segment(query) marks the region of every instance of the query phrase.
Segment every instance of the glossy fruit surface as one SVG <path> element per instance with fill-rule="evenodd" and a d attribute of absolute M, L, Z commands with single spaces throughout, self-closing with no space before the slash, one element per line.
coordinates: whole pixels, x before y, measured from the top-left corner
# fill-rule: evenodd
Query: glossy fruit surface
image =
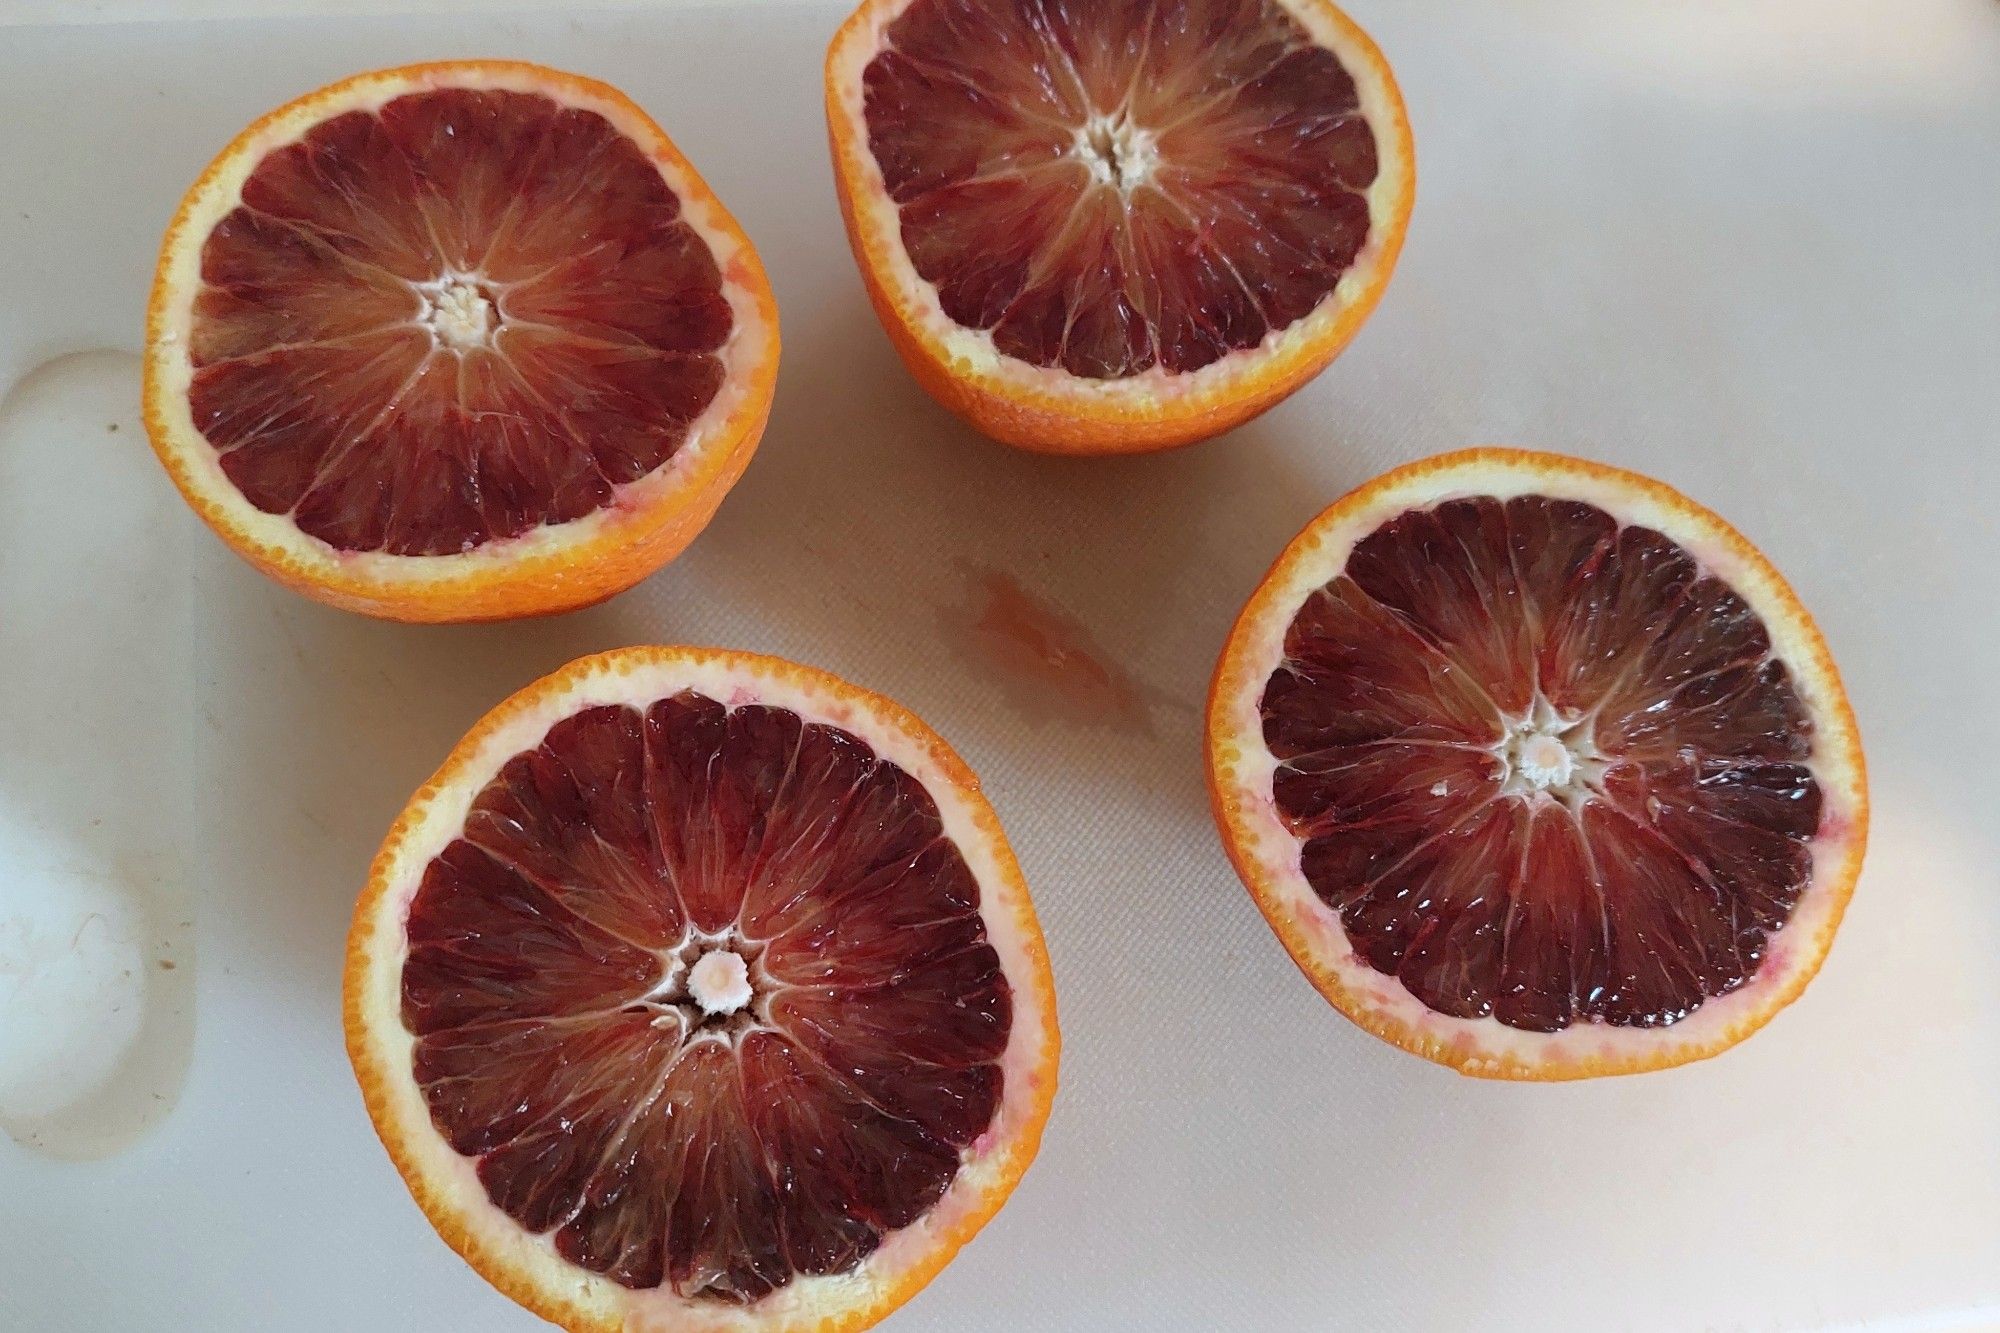
<path fill-rule="evenodd" d="M 1248 419 L 1297 388 L 1341 350 L 1380 297 L 1401 245 L 1413 189 L 1408 123 L 1389 66 L 1367 36 L 1325 0 L 1062 0 L 1058 1 L 867 0 L 836 36 L 827 61 L 827 107 L 844 216 L 871 298 L 906 362 L 932 395 L 999 440 L 1056 453 L 1130 452 L 1193 442 Z"/>
<path fill-rule="evenodd" d="M 705 523 L 753 452 L 769 407 L 777 356 L 776 311 L 761 267 L 744 235 L 657 126 L 613 88 L 559 72 L 511 62 L 447 62 L 356 76 L 278 109 L 238 136 L 187 194 L 164 245 L 149 311 L 145 414 L 154 447 L 195 510 L 242 556 L 290 586 L 337 605 L 403 620 L 489 619 L 571 609 L 622 590 L 678 552 Z"/>
<path fill-rule="evenodd" d="M 1529 1079 L 1648 1069 L 1713 1054 L 1749 1034 L 1798 993 L 1821 962 L 1859 870 L 1868 816 L 1860 742 L 1835 669 L 1817 630 L 1774 568 L 1723 521 L 1655 481 L 1557 455 L 1478 449 L 1403 467 L 1343 498 L 1294 541 L 1245 610 L 1225 650 L 1210 700 L 1210 769 L 1217 816 L 1233 861 L 1297 961 L 1342 1011 L 1385 1039 L 1468 1072 Z"/>

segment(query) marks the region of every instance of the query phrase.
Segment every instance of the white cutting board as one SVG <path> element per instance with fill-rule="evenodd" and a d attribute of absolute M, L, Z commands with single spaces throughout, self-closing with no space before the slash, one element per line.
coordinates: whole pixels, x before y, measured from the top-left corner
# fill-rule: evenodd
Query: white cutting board
<path fill-rule="evenodd" d="M 843 241 L 825 154 L 819 64 L 838 6 L 783 3 L 504 15 L 314 18 L 160 18 L 171 5 L 25 4 L 0 31 L 0 887 L 0 1331 L 496 1332 L 537 1327 L 435 1241 L 371 1136 L 340 1045 L 341 937 L 369 852 L 409 792 L 486 706 L 578 653 L 637 641 L 716 642 L 796 656 L 890 693 L 934 722 L 986 778 L 1045 918 L 1067 1035 L 1062 1091 L 1041 1158 L 1006 1211 L 890 1328 L 919 1330 L 1782 1329 L 2000 1324 L 2000 708 L 2000 5 L 1989 0 L 1647 5 L 1352 2 L 1395 62 L 1414 120 L 1421 183 L 1408 246 L 1384 305 L 1344 359 L 1296 398 L 1231 438 L 1165 458 L 1071 464 L 1015 454 L 969 434 L 908 381 L 869 311 Z M 1269 558 L 1323 503 L 1392 462 L 1478 441 L 1558 447 L 1653 472 L 1722 510 L 1792 575 L 1843 665 L 1869 748 L 1876 816 L 1869 867 L 1822 978 L 1760 1037 L 1712 1063 L 1635 1079 L 1543 1088 L 1469 1082 L 1387 1048 L 1344 1022 L 1295 973 L 1218 852 L 1199 773 L 1198 707 L 1222 633 Z M 708 532 L 671 568 L 603 608 L 550 622 L 472 629 L 399 628 L 320 608 L 269 585 L 222 550 L 170 492 L 134 420 L 140 312 L 157 236 L 184 185 L 244 122 L 291 95 L 364 67 L 460 55 L 523 56 L 612 80 L 661 119 L 740 218 L 768 261 L 783 312 L 784 367 L 765 448 Z M 1049 670 L 1010 637 L 1051 615 L 1056 638 L 1130 674 L 1127 692 Z M 35 26 L 110 9 L 156 21 Z"/>

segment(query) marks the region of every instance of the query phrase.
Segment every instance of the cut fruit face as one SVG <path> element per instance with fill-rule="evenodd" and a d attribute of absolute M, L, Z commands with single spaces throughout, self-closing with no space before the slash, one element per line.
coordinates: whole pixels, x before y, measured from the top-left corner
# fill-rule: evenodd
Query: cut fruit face
<path fill-rule="evenodd" d="M 1000 440 L 1054 452 L 1119 452 L 1189 443 L 1248 419 L 1304 383 L 1341 349 L 1379 298 L 1402 241 L 1413 189 L 1407 120 L 1387 64 L 1362 32 L 1324 0 L 1208 0 L 1188 6 L 1144 0 L 975 3 L 971 0 L 868 0 L 836 36 L 827 63 L 827 104 L 844 215 L 871 297 L 904 358 L 933 395 Z"/>
<path fill-rule="evenodd" d="M 345 977 L 348 1048 L 377 1130 L 438 1232 L 498 1288 L 570 1330 L 863 1329 L 917 1291 L 1004 1201 L 1034 1155 L 1054 1090 L 1058 1041 L 1047 955 L 1016 863 L 972 776 L 935 735 L 893 704 L 806 668 L 740 653 L 640 647 L 584 659 L 516 695 L 477 726 L 391 829 L 356 912 Z"/>
<path fill-rule="evenodd" d="M 616 90 L 562 73 L 508 62 L 451 62 L 358 76 L 283 107 L 239 135 L 190 191 L 164 244 L 149 317 L 146 404 L 153 444 L 189 501 L 232 547 L 279 580 L 338 605 L 402 619 L 479 619 L 571 609 L 628 587 L 691 541 L 750 457 L 768 411 L 777 355 L 775 306 L 750 244 L 658 127 Z"/>
<path fill-rule="evenodd" d="M 1468 1073 L 1519 1078 L 1574 1077 L 1661 1067 L 1716 1053 L 1751 1033 L 1800 991 L 1822 961 L 1859 870 L 1868 817 L 1861 747 L 1836 671 L 1817 630 L 1776 571 L 1727 524 L 1666 487 L 1638 476 L 1554 455 L 1479 449 L 1400 468 L 1343 499 L 1307 528 L 1268 575 L 1231 634 L 1210 696 L 1209 763 L 1217 817 L 1231 859 L 1296 960 L 1334 1004 L 1378 1036 Z"/>

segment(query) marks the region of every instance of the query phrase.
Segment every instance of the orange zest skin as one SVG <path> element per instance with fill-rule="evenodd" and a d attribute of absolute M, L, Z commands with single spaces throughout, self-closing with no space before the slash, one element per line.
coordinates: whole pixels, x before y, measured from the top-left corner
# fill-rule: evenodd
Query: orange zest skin
<path fill-rule="evenodd" d="M 1266 411 L 1317 375 L 1346 347 L 1383 296 L 1403 244 L 1414 197 L 1414 154 L 1409 117 L 1388 62 L 1372 39 L 1329 0 L 1285 0 L 1291 10 L 1310 14 L 1338 34 L 1338 52 L 1357 80 L 1380 91 L 1386 115 L 1372 119 L 1384 171 L 1400 172 L 1403 185 L 1393 195 L 1387 218 L 1375 218 L 1381 247 L 1353 294 L 1327 298 L 1343 302 L 1334 317 L 1302 339 L 1281 337 L 1200 386 L 1170 383 L 1150 397 L 1133 401 L 1100 392 L 1100 383 L 1050 369 L 1030 387 L 952 350 L 939 334 L 927 298 L 898 279 L 904 248 L 892 216 L 863 204 L 881 199 L 884 187 L 859 117 L 848 110 L 844 71 L 889 15 L 901 10 L 908 0 L 865 0 L 836 33 L 827 55 L 825 103 L 837 191 L 847 234 L 872 305 L 904 364 L 931 397 L 993 439 L 1035 452 L 1066 455 L 1101 455 L 1152 452 L 1205 441 Z"/>
<path fill-rule="evenodd" d="M 276 108 L 248 126 L 212 161 L 182 199 L 163 241 L 148 302 L 142 412 L 152 447 L 188 504 L 233 551 L 275 581 L 332 606 L 389 619 L 416 622 L 489 621 L 560 613 L 592 605 L 629 588 L 679 554 L 705 527 L 754 454 L 768 418 L 779 354 L 777 308 L 766 273 L 746 235 L 664 132 L 622 92 L 596 80 L 519 61 L 477 60 L 415 64 L 355 75 Z M 653 486 L 658 474 L 620 488 L 589 535 L 508 553 L 519 538 L 492 543 L 464 556 L 402 557 L 407 575 L 334 551 L 302 533 L 283 542 L 260 539 L 244 521 L 254 510 L 231 484 L 197 466 L 198 450 L 213 450 L 186 422 L 185 402 L 175 403 L 166 368 L 180 354 L 171 337 L 175 314 L 195 295 L 173 272 L 191 250 L 197 256 L 211 228 L 233 202 L 211 199 L 219 179 L 282 144 L 269 137 L 288 123 L 300 133 L 383 90 L 411 91 L 470 79 L 502 82 L 607 111 L 648 157 L 668 170 L 683 207 L 737 243 L 723 266 L 724 284 L 749 297 L 757 316 L 745 390 L 726 416 L 707 424 L 700 458 L 672 486 Z M 547 526 L 525 536 L 562 532 Z"/>
<path fill-rule="evenodd" d="M 1508 448 L 1480 448 L 1439 455 L 1394 469 L 1352 491 L 1313 520 L 1280 554 L 1234 624 L 1212 679 L 1207 701 L 1206 774 L 1212 809 L 1226 854 L 1268 923 L 1302 973 L 1344 1016 L 1383 1041 L 1464 1074 L 1504 1080 L 1555 1081 L 1644 1072 L 1713 1057 L 1749 1037 L 1801 994 L 1825 960 L 1858 878 L 1865 853 L 1869 813 L 1865 766 L 1855 718 L 1824 638 L 1794 592 L 1761 552 L 1725 520 L 1667 485 L 1633 472 L 1563 455 Z M 1659 1044 L 1536 1057 L 1502 1056 L 1413 1024 L 1341 976 L 1333 955 L 1285 899 L 1267 861 L 1255 851 L 1259 796 L 1235 779 L 1241 756 L 1264 743 L 1229 720 L 1235 704 L 1265 684 L 1249 642 L 1257 630 L 1281 617 L 1287 625 L 1297 606 L 1288 602 L 1302 570 L 1312 566 L 1322 532 L 1372 512 L 1392 493 L 1435 480 L 1431 501 L 1480 491 L 1452 487 L 1455 475 L 1489 464 L 1553 479 L 1584 478 L 1654 503 L 1685 525 L 1675 537 L 1693 533 L 1757 578 L 1782 617 L 1770 630 L 1788 636 L 1792 664 L 1816 686 L 1815 745 L 1827 747 L 1846 779 L 1837 795 L 1842 821 L 1837 860 L 1809 885 L 1809 893 L 1827 895 L 1817 927 L 1803 940 L 1782 931 L 1790 963 L 1752 1006 L 1725 1025 L 1693 1041 L 1674 1040 L 1676 1024 L 1655 1030 Z M 1351 952 L 1343 935 L 1338 949 Z"/>
<path fill-rule="evenodd" d="M 921 1290 L 1005 1203 L 1037 1153 L 1056 1090 L 1060 1051 L 1053 979 L 1042 934 L 1017 861 L 975 775 L 942 738 L 901 705 L 814 669 L 764 655 L 705 648 L 650 646 L 614 650 L 581 658 L 512 695 L 479 721 L 412 798 L 383 841 L 357 902 L 343 968 L 343 1022 L 347 1051 L 374 1128 L 416 1202 L 443 1240 L 490 1284 L 535 1314 L 575 1333 L 613 1333 L 660 1328 L 753 1330 L 757 1333 L 855 1333 L 874 1325 Z M 971 1203 L 925 1235 L 922 1251 L 887 1275 L 858 1270 L 852 1290 L 824 1308 L 776 1319 L 759 1317 L 756 1307 L 717 1307 L 716 1322 L 658 1323 L 628 1321 L 626 1310 L 585 1299 L 584 1282 L 609 1283 L 577 1267 L 563 1283 L 544 1281 L 474 1232 L 462 1186 L 436 1167 L 451 1151 L 427 1119 L 415 1125 L 399 1112 L 396 1097 L 414 1081 L 411 1069 L 384 1062 L 380 1029 L 401 1019 L 369 1001 L 384 967 L 401 973 L 401 920 L 387 926 L 378 911 L 406 869 L 403 845 L 422 828 L 434 804 L 481 780 L 476 770 L 494 734 L 524 719 L 539 719 L 571 686 L 663 663 L 720 663 L 743 680 L 796 681 L 842 704 L 864 737 L 892 734 L 914 744 L 973 813 L 974 829 L 1001 882 L 981 885 L 988 930 L 1006 932 L 1021 943 L 1025 975 L 1008 972 L 1010 984 L 1034 997 L 1015 1011 L 1043 1016 L 1038 1029 L 1027 1035 L 1033 1058 L 1024 1078 L 1007 1077 L 1022 1099 L 1020 1123 L 1007 1142 L 983 1158 L 995 1171 Z"/>

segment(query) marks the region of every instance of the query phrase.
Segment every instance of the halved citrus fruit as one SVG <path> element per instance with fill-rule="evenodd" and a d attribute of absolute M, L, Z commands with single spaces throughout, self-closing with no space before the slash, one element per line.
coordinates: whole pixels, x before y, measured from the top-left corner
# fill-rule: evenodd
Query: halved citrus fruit
<path fill-rule="evenodd" d="M 356 910 L 344 972 L 347 1045 L 376 1130 L 436 1230 L 486 1278 L 529 1309 L 572 1330 L 854 1330 L 870 1325 L 923 1286 L 1004 1202 L 1035 1153 L 1055 1088 L 1058 1042 L 1051 973 L 1031 903 L 1005 836 L 970 771 L 934 733 L 898 706 L 817 671 L 754 655 L 680 648 L 634 648 L 585 658 L 518 693 L 476 725 L 391 828 Z"/>
<path fill-rule="evenodd" d="M 1290 544 L 1229 635 L 1209 698 L 1208 765 L 1215 811 L 1229 857 L 1295 960 L 1333 1004 L 1375 1035 L 1465 1073 L 1548 1080 L 1647 1070 L 1713 1055 L 1756 1030 L 1803 989 L 1825 956 L 1862 864 L 1868 809 L 1860 739 L 1831 656 L 1813 623 L 1777 571 L 1727 523 L 1664 485 L 1630 473 L 1551 454 L 1474 449 L 1399 468 L 1339 500 Z"/>
<path fill-rule="evenodd" d="M 767 278 L 748 239 L 664 133 L 621 93 L 600 83 L 528 64 L 482 61 L 419 65 L 356 76 L 285 105 L 245 129 L 206 170 L 183 200 L 162 246 L 148 313 L 144 414 L 154 448 L 190 504 L 231 547 L 272 578 L 337 606 L 404 620 L 476 620 L 558 612 L 606 598 L 654 571 L 695 537 L 748 462 L 768 416 L 778 354 L 776 312 Z"/>
<path fill-rule="evenodd" d="M 866 0 L 837 33 L 826 62 L 826 103 L 842 212 L 870 297 L 906 364 L 935 398 L 999 440 L 1052 453 L 1110 453 L 1164 448 L 1210 437 L 1267 409 L 1325 367 L 1378 302 L 1403 241 L 1415 183 L 1408 121 L 1389 66 L 1367 36 L 1327 0 Z"/>

